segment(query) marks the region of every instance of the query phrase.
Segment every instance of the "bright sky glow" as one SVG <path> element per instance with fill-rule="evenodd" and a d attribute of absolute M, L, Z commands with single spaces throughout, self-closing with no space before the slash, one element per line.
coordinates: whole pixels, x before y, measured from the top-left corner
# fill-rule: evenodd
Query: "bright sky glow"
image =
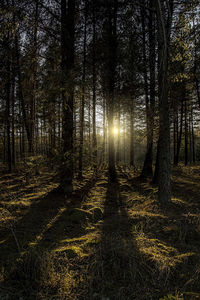
<path fill-rule="evenodd" d="M 113 133 L 114 135 L 118 135 L 119 131 L 119 129 L 115 127 L 113 129 Z"/>

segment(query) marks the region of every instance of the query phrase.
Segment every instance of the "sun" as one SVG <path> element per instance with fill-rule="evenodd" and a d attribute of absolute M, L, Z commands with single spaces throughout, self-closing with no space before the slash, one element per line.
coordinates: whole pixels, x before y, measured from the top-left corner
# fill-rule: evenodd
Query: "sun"
<path fill-rule="evenodd" d="M 119 129 L 115 127 L 113 129 L 113 133 L 114 135 L 118 135 L 119 131 Z"/>

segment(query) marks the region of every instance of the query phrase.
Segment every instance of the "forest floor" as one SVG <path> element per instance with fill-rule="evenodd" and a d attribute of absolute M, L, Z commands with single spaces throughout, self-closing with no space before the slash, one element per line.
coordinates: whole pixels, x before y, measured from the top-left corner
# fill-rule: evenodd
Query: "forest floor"
<path fill-rule="evenodd" d="M 118 177 L 116 183 L 109 183 L 106 170 L 101 170 L 97 176 L 93 176 L 92 171 L 87 173 L 81 182 L 75 181 L 75 190 L 70 200 L 66 199 L 58 193 L 55 173 L 45 170 L 39 175 L 32 177 L 27 181 L 22 174 L 1 174 L 0 179 L 0 190 L 1 194 L 0 211 L 0 299 L 37 299 L 93 300 L 142 299 L 200 299 L 200 170 L 200 166 L 192 167 L 177 167 L 172 172 L 173 192 L 172 203 L 163 209 L 159 206 L 157 200 L 157 189 L 148 182 L 142 182 L 132 170 L 124 167 L 118 167 L 117 171 Z"/>

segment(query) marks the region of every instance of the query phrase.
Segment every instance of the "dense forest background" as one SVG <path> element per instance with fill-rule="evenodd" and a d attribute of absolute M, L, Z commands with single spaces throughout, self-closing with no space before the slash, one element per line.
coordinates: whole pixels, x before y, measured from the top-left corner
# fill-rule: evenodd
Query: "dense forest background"
<path fill-rule="evenodd" d="M 200 88 L 199 83 L 199 1 L 162 1 L 158 4 L 155 0 L 140 3 L 136 1 L 69 1 L 68 6 L 66 2 L 52 1 L 48 3 L 38 0 L 31 3 L 24 1 L 2 1 L 1 6 L 1 102 L 1 149 L 0 153 L 2 162 L 7 164 L 9 171 L 17 168 L 19 164 L 31 157 L 36 159 L 43 157 L 57 160 L 56 166 L 65 164 L 66 170 L 62 170 L 68 178 L 78 174 L 81 179 L 83 170 L 90 166 L 95 168 L 103 162 L 109 161 L 110 172 L 113 172 L 114 161 L 132 166 L 143 166 L 142 176 L 152 176 L 152 164 L 155 163 L 157 148 L 161 147 L 160 155 L 161 173 L 163 168 L 169 168 L 169 160 L 176 165 L 181 161 L 186 164 L 200 160 L 199 127 Z M 67 189 L 66 182 L 62 185 Z"/>
<path fill-rule="evenodd" d="M 200 153 L 200 5 L 198 0 L 95 0 L 33 0 L 0 0 L 0 156 L 2 200 L 0 214 L 3 219 L 3 232 L 2 243 L 5 243 L 4 235 L 11 234 L 17 252 L 22 253 L 26 246 L 22 247 L 20 233 L 16 234 L 18 226 L 26 227 L 27 217 L 23 217 L 29 204 L 23 204 L 22 194 L 30 187 L 36 195 L 48 181 L 45 209 L 43 206 L 33 209 L 34 224 L 37 223 L 37 213 L 41 210 L 45 217 L 45 210 L 55 208 L 53 202 L 72 199 L 71 209 L 79 209 L 81 223 L 85 217 L 90 218 L 84 202 L 93 187 L 99 202 L 102 196 L 108 200 L 108 206 L 104 203 L 104 217 L 110 217 L 110 211 L 117 219 L 120 207 L 125 207 L 118 190 L 120 185 L 131 195 L 137 198 L 135 192 L 142 193 L 146 200 L 154 197 L 159 209 L 166 210 L 173 215 L 159 217 L 162 221 L 166 217 L 170 223 L 176 220 L 181 227 L 185 221 L 177 219 L 179 215 L 173 205 L 181 193 L 192 193 L 192 181 L 196 194 L 192 199 L 198 198 L 198 184 Z M 150 292 L 148 284 L 144 294 L 135 298 L 124 292 L 105 297 L 109 288 L 90 294 L 79 295 L 68 287 L 58 299 L 158 299 L 162 296 L 161 289 L 167 286 L 169 269 L 175 262 L 175 257 L 173 262 L 168 261 L 160 273 L 165 277 L 163 287 Z M 122 218 L 120 223 L 129 236 L 130 227 L 125 210 L 121 209 Z M 107 180 L 108 187 L 107 194 L 95 187 L 97 180 Z M 96 201 L 93 215 L 101 217 L 103 208 Z M 16 258 L 9 243 L 3 251 Z M 26 299 L 48 299 L 39 294 Z M 167 256 L 173 256 L 172 250 L 166 248 Z M 13 207 L 10 202 L 14 199 L 20 202 Z M 115 227 L 109 229 L 113 232 L 119 227 L 114 221 Z M 159 259 L 155 244 L 153 254 Z M 106 224 L 101 239 L 105 240 Z M 177 286 L 169 289 L 174 295 Z M 16 216 L 18 212 L 20 221 L 16 225 Z M 186 180 L 177 185 L 175 180 Z M 181 191 L 185 186 L 190 188 L 185 192 Z M 193 210 L 184 208 L 188 214 Z M 3 276 L 2 282 L 6 281 L 7 275 Z M 154 203 L 147 208 L 154 209 Z M 194 212 L 199 207 L 195 203 Z M 77 200 L 82 202 L 76 207 Z M 177 261 L 182 259 L 176 254 Z M 182 299 L 200 299 L 191 297 Z M 141 270 L 141 278 L 145 277 Z M 14 271 L 12 266 L 9 273 Z M 8 289 L 7 294 L 12 296 Z"/>

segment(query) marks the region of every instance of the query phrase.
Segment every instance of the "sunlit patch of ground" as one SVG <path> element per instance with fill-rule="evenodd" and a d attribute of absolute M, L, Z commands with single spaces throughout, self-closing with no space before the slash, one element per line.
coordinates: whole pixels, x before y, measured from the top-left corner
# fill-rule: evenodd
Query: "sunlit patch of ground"
<path fill-rule="evenodd" d="M 4 291 L 0 289 L 0 298 L 11 299 L 61 299 L 78 300 L 92 299 L 96 300 L 159 299 L 167 300 L 182 299 L 199 299 L 200 291 L 199 285 L 200 275 L 200 219 L 199 215 L 200 167 L 186 167 L 175 168 L 172 178 L 173 184 L 173 192 L 172 203 L 164 209 L 160 207 L 157 201 L 157 188 L 148 181 L 144 182 L 135 177 L 139 175 L 132 169 L 122 167 L 118 168 L 118 183 L 113 185 L 109 182 L 105 170 L 95 180 L 89 181 L 93 176 L 93 169 L 85 173 L 82 181 L 74 180 L 75 190 L 73 199 L 66 199 L 57 193 L 51 192 L 58 186 L 54 172 L 46 171 L 29 179 L 28 184 L 23 176 L 9 175 L 5 174 L 0 177 L 1 200 L 0 253 L 1 260 L 0 279 Z M 19 250 L 16 242 L 15 237 L 19 243 Z"/>
<path fill-rule="evenodd" d="M 179 253 L 179 251 L 175 248 L 158 239 L 154 239 L 150 238 L 144 234 L 139 234 L 136 239 L 136 241 L 139 251 L 140 251 L 149 259 L 155 263 L 160 272 L 166 271 L 169 272 L 171 268 L 175 268 L 178 263 L 180 263 L 184 262 L 187 258 L 192 256 L 196 254 L 193 252 L 183 253 Z"/>

